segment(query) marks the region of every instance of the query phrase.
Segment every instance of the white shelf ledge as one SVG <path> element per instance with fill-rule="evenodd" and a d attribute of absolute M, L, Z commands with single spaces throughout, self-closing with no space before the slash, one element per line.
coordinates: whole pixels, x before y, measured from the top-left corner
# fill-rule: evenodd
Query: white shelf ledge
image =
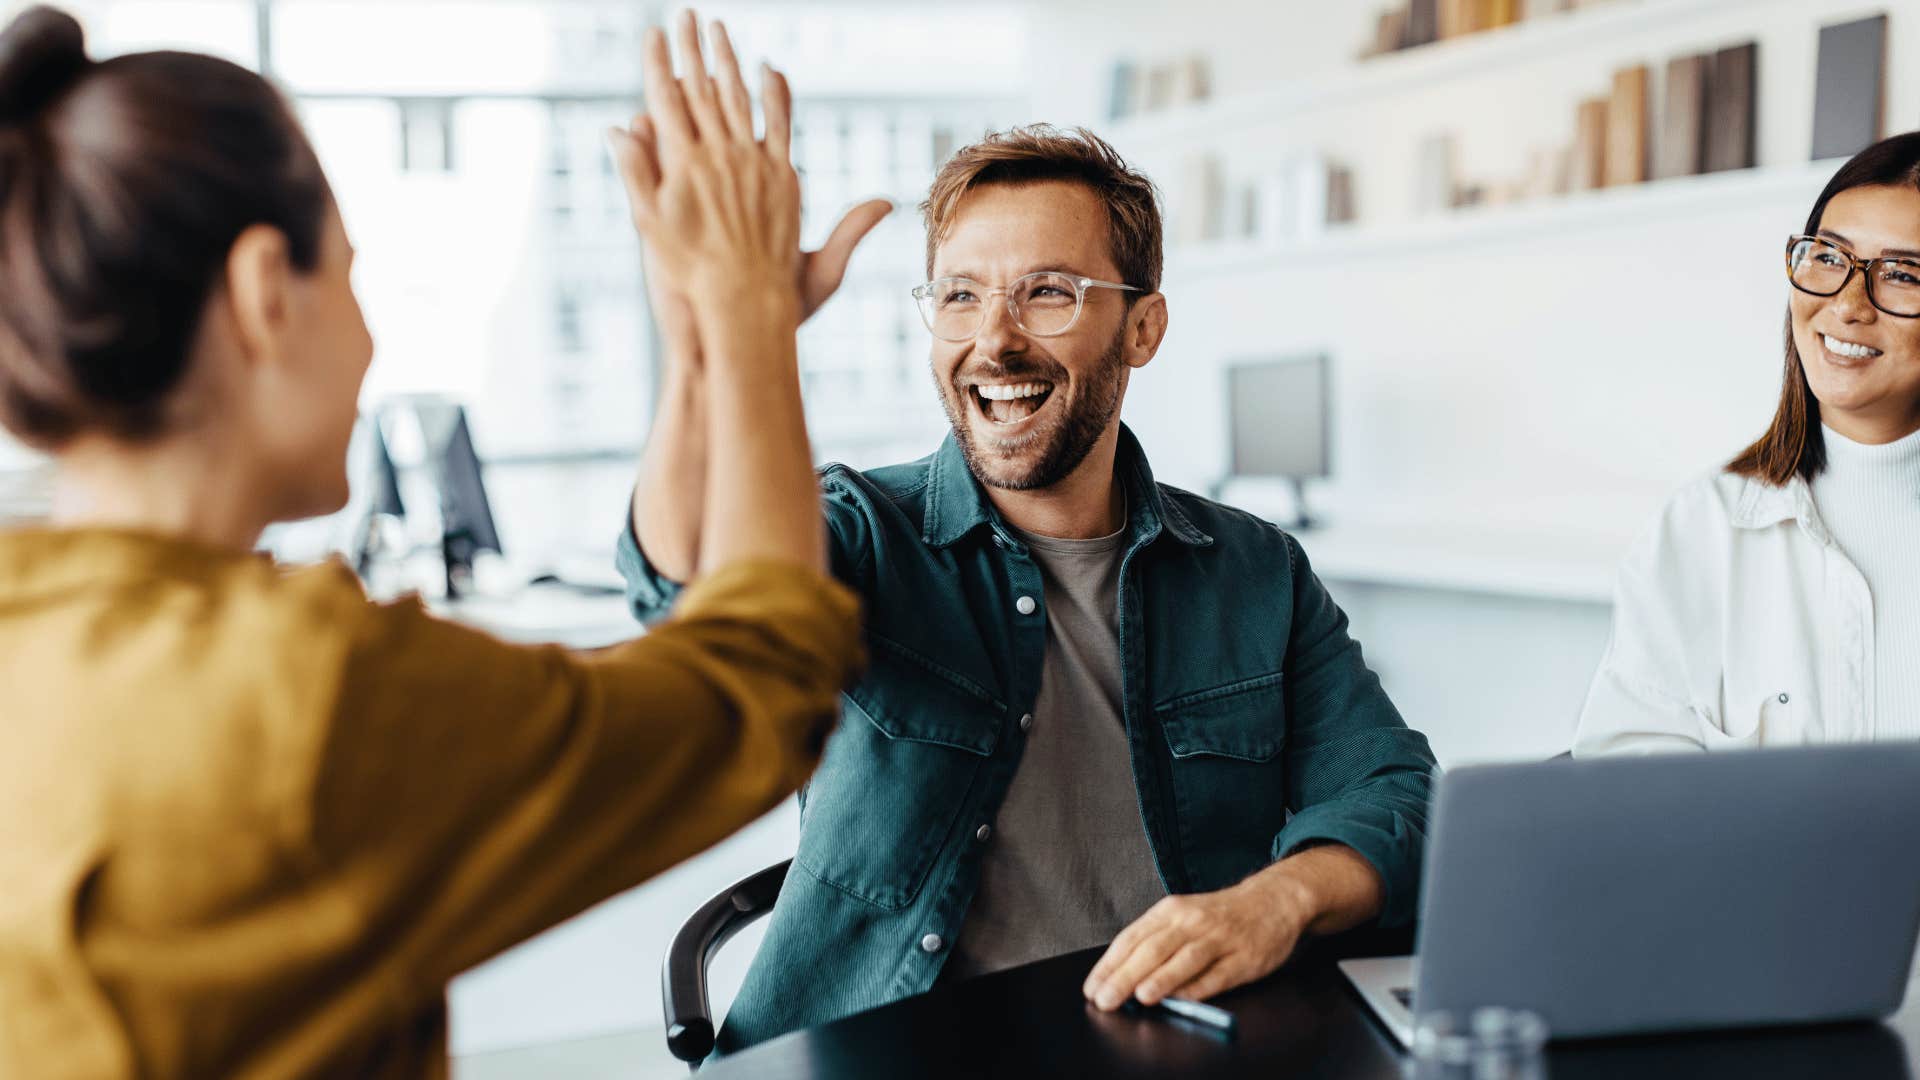
<path fill-rule="evenodd" d="M 1267 91 L 1157 110 L 1126 118 L 1113 128 L 1116 142 L 1128 149 L 1170 140 L 1187 143 L 1229 133 L 1254 123 L 1270 123 L 1290 116 L 1318 112 L 1404 92 L 1457 77 L 1483 75 L 1502 66 L 1539 59 L 1570 47 L 1589 47 L 1597 43 L 1672 24 L 1718 10 L 1790 3 L 1798 0 L 1613 0 L 1599 7 L 1537 17 L 1504 27 L 1359 61 L 1329 73 L 1299 79 Z"/>
<path fill-rule="evenodd" d="M 1802 199 L 1808 206 L 1844 161 L 1836 159 L 1677 178 L 1508 205 L 1457 210 L 1392 226 L 1334 226 L 1318 237 L 1285 243 L 1257 240 L 1229 240 L 1169 249 L 1167 279 L 1175 284 L 1190 278 L 1273 267 L 1282 260 L 1311 256 L 1317 266 L 1329 259 L 1366 259 L 1447 247 L 1457 249 L 1531 235 L 1557 236 L 1576 230 L 1606 229 L 1627 222 L 1640 224 L 1666 217 L 1685 217 L 1704 208 L 1722 208 L 1739 203 L 1762 204 L 1783 199 Z"/>

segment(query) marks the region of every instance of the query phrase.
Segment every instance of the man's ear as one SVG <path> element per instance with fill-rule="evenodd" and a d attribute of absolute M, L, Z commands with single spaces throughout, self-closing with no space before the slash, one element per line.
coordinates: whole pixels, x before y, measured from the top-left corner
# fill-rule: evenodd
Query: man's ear
<path fill-rule="evenodd" d="M 231 247 L 226 266 L 225 285 L 242 361 L 250 365 L 278 358 L 289 331 L 292 268 L 287 238 L 277 227 L 256 224 L 243 231 Z"/>
<path fill-rule="evenodd" d="M 1129 315 L 1124 352 L 1125 363 L 1132 368 L 1142 368 L 1154 358 L 1167 330 L 1168 318 L 1166 299 L 1162 293 L 1156 292 L 1136 301 Z"/>

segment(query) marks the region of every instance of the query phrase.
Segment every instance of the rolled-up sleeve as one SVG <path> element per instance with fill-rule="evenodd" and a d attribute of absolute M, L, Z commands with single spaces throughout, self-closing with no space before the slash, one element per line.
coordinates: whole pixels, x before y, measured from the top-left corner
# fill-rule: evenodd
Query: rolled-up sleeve
<path fill-rule="evenodd" d="M 635 618 L 644 624 L 651 624 L 665 617 L 683 590 L 683 585 L 660 574 L 646 556 L 639 543 L 629 511 L 616 544 L 615 564 L 625 583 L 626 599 Z"/>
<path fill-rule="evenodd" d="M 1349 635 L 1347 618 L 1313 573 L 1299 544 L 1288 538 L 1292 566 L 1293 620 L 1286 661 L 1288 733 L 1284 751 L 1291 817 L 1274 841 L 1272 857 L 1277 860 L 1310 845 L 1336 843 L 1353 849 L 1380 874 L 1385 897 L 1380 926 L 1405 926 L 1415 918 L 1430 798 L 1436 764 L 1426 738 L 1407 726 L 1362 657 L 1360 645 Z"/>
<path fill-rule="evenodd" d="M 474 630 L 429 617 L 416 603 L 375 609 L 347 664 L 339 701 L 313 786 L 311 835 L 319 857 L 342 869 L 364 921 L 421 990 L 708 847 L 774 806 L 808 779 L 838 712 L 838 693 L 861 665 L 859 604 L 851 593 L 821 574 L 795 566 L 761 563 L 725 568 L 685 588 L 671 617 L 638 640 L 591 653 L 504 644 Z"/>
<path fill-rule="evenodd" d="M 866 588 L 872 577 L 872 532 L 849 486 L 850 469 L 830 464 L 819 471 L 831 575 L 856 590 Z M 685 586 L 661 574 L 646 556 L 634 528 L 631 506 L 627 507 L 616 546 L 615 566 L 624 579 L 627 602 L 635 618 L 648 626 L 668 615 Z"/>

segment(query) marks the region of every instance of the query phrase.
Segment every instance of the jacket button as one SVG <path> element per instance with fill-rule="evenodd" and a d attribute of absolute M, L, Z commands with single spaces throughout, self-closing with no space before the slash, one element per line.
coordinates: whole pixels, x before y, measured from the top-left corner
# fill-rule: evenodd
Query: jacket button
<path fill-rule="evenodd" d="M 976 839 L 981 842 L 987 841 L 990 837 L 992 833 L 991 825 L 983 824 L 976 830 Z"/>
<path fill-rule="evenodd" d="M 1030 730 L 1033 723 L 1033 717 L 1031 713 L 1027 713 L 1022 715 L 1019 721 L 1019 727 L 1024 732 Z"/>
<path fill-rule="evenodd" d="M 937 953 L 945 944 L 940 936 L 931 933 L 926 935 L 921 939 L 920 946 L 925 953 Z"/>
<path fill-rule="evenodd" d="M 1032 597 L 1028 596 L 1019 596 L 1015 602 L 1015 608 L 1022 615 L 1029 615 L 1033 614 L 1037 606 Z"/>

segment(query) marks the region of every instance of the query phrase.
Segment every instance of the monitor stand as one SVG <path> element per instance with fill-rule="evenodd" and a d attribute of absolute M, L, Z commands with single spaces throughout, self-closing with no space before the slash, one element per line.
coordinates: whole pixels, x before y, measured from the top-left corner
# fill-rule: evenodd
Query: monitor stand
<path fill-rule="evenodd" d="M 479 552 L 479 547 L 474 541 L 472 534 L 464 528 L 457 528 L 442 533 L 441 548 L 444 571 L 445 600 L 452 601 L 466 597 L 472 590 L 474 578 L 474 561 Z"/>
<path fill-rule="evenodd" d="M 1295 530 L 1305 530 L 1313 528 L 1317 523 L 1309 514 L 1304 487 L 1304 481 L 1297 477 L 1286 477 L 1285 481 L 1292 495 L 1294 510 L 1294 516 L 1291 521 L 1281 523 L 1284 527 Z"/>

